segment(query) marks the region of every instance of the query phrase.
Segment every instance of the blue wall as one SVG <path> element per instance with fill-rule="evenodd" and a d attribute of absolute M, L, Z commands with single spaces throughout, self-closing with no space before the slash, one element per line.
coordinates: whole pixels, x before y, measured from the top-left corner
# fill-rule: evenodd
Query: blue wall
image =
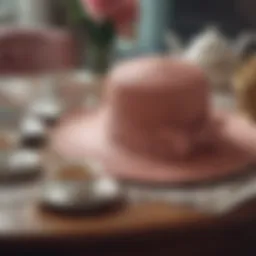
<path fill-rule="evenodd" d="M 164 39 L 167 31 L 170 25 L 172 14 L 172 6 L 173 0 L 140 0 L 141 8 L 141 13 L 140 22 L 138 28 L 138 46 L 141 51 L 151 52 L 155 52 L 164 51 L 165 47 Z"/>

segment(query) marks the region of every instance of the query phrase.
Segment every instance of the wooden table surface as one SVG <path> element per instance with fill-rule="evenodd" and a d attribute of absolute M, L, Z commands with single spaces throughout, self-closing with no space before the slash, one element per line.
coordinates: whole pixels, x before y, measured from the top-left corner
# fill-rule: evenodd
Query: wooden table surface
<path fill-rule="evenodd" d="M 183 244 L 188 244 L 185 248 L 190 248 L 197 251 L 199 247 L 201 252 L 206 244 L 208 249 L 214 239 L 214 248 L 224 248 L 231 243 L 236 246 L 239 244 L 240 248 L 251 249 L 256 249 L 256 201 L 251 202 L 237 210 L 224 216 L 213 216 L 201 213 L 197 211 L 173 205 L 151 203 L 131 204 L 113 212 L 102 216 L 82 217 L 72 217 L 62 216 L 44 211 L 39 206 L 36 200 L 36 194 L 40 187 L 40 182 L 35 182 L 30 184 L 23 184 L 12 188 L 8 187 L 0 189 L 0 248 L 14 249 L 27 248 L 38 250 L 38 248 L 57 250 L 80 250 L 84 251 L 91 250 L 97 255 L 104 251 L 105 245 L 111 253 L 122 252 L 123 248 L 128 248 L 134 254 L 131 249 L 139 246 L 142 250 L 153 247 L 148 251 L 159 250 L 158 245 L 160 242 L 168 252 L 177 252 L 177 255 L 188 255 L 186 254 L 180 254 Z M 242 240 L 247 244 L 242 247 Z M 119 247 L 122 243 L 124 247 Z M 148 245 L 147 241 L 151 241 Z M 173 244 L 175 240 L 175 248 Z"/>

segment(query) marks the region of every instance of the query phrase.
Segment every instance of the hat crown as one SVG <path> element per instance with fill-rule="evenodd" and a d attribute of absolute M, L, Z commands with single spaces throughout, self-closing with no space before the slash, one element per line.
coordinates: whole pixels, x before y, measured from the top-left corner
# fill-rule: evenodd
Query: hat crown
<path fill-rule="evenodd" d="M 171 147 L 175 144 L 174 141 L 179 137 L 178 141 L 186 141 L 185 144 L 190 140 L 193 133 L 200 132 L 207 119 L 209 104 L 209 92 L 207 79 L 201 69 L 191 64 L 179 60 L 161 57 L 137 59 L 118 66 L 109 76 L 107 80 L 107 102 L 110 115 L 111 133 L 114 139 L 122 143 L 127 143 L 130 147 L 138 149 L 142 148 L 147 151 L 151 147 L 157 147 L 161 142 L 166 143 Z M 184 142 L 177 142 L 178 145 Z"/>

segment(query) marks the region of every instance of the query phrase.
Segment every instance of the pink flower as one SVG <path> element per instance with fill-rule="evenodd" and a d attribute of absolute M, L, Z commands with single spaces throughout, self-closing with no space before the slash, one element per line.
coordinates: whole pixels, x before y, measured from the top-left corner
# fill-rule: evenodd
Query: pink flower
<path fill-rule="evenodd" d="M 81 0 L 81 2 L 85 9 L 91 16 L 94 19 L 98 21 L 106 20 L 108 19 L 112 21 L 115 25 L 118 31 L 120 30 L 123 31 L 127 31 L 127 27 L 131 26 L 131 23 L 136 19 L 137 15 L 137 1 L 139 0 Z"/>

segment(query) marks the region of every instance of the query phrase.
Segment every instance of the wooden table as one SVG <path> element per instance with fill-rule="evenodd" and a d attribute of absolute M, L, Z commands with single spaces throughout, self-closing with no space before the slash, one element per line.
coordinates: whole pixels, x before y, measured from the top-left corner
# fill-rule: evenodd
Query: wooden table
<path fill-rule="evenodd" d="M 233 252 L 241 252 L 241 255 L 254 255 L 249 253 L 256 249 L 256 201 L 252 202 L 246 206 L 225 216 L 219 218 L 188 209 L 171 205 L 147 203 L 129 205 L 115 212 L 103 216 L 87 217 L 64 217 L 42 211 L 38 206 L 34 196 L 39 187 L 39 183 L 25 184 L 11 188 L 0 188 L 0 248 L 12 252 L 20 252 L 28 249 L 37 252 L 54 253 L 61 252 L 84 253 L 88 252 L 92 255 L 99 255 L 103 253 L 109 255 L 168 255 L 165 253 L 172 253 L 172 255 L 206 255 L 222 255 L 224 251 L 229 255 Z M 218 254 L 209 254 L 214 252 Z"/>
<path fill-rule="evenodd" d="M 40 187 L 40 180 L 11 187 L 0 187 L 0 245 L 1 251 L 21 253 L 30 252 L 36 253 L 40 252 L 55 255 L 59 253 L 69 253 L 69 255 L 89 255 L 93 256 L 102 255 L 116 255 L 120 256 L 137 255 L 171 255 L 175 256 L 192 255 L 256 255 L 256 200 L 227 215 L 219 217 L 201 213 L 191 209 L 161 203 L 157 204 L 153 203 L 134 204 L 128 205 L 117 211 L 103 216 L 87 217 L 65 217 L 42 211 L 38 205 L 36 195 Z M 51 170 L 46 169 L 47 174 L 50 174 Z"/>

